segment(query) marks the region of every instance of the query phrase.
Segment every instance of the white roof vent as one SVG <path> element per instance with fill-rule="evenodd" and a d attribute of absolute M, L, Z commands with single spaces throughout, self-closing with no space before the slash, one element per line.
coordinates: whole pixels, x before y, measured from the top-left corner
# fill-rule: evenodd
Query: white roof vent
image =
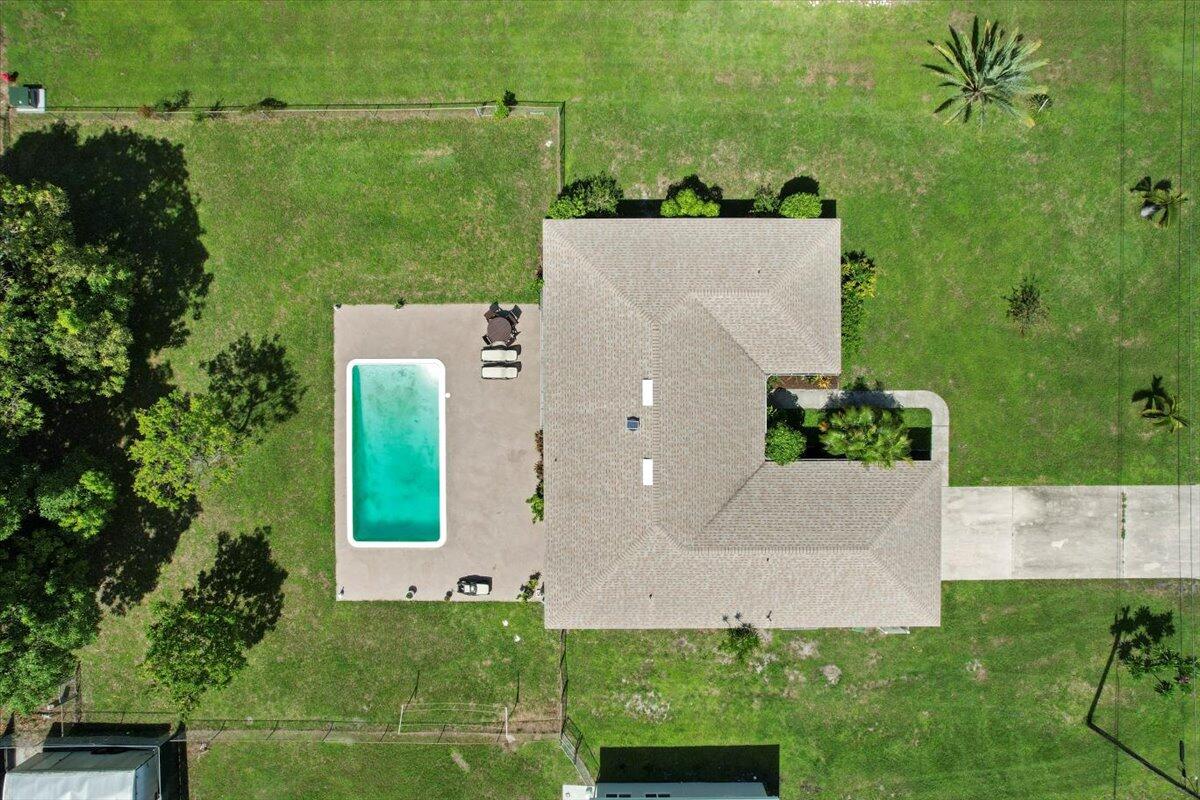
<path fill-rule="evenodd" d="M 653 458 L 642 458 L 642 485 L 647 486 L 653 485 Z"/>
<path fill-rule="evenodd" d="M 653 379 L 642 379 L 642 405 L 646 407 L 651 407 L 654 403 L 654 384 Z"/>

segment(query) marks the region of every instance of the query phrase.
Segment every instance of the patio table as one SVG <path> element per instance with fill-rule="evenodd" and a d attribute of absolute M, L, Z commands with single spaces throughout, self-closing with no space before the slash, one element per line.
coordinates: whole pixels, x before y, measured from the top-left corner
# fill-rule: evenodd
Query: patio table
<path fill-rule="evenodd" d="M 487 329 L 487 338 L 489 342 L 496 343 L 506 343 L 510 342 L 513 336 L 514 327 L 510 319 L 503 316 L 497 315 L 488 320 Z"/>

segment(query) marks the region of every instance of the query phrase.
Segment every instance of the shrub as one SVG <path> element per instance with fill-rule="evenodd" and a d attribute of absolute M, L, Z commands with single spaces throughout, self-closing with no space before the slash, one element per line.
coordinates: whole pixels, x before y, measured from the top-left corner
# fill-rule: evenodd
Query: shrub
<path fill-rule="evenodd" d="M 1046 316 L 1046 311 L 1042 302 L 1041 290 L 1035 278 L 1027 275 L 1022 277 L 1020 282 L 1006 298 L 1008 305 L 1007 316 L 1016 323 L 1019 333 L 1023 336 L 1039 321 Z"/>
<path fill-rule="evenodd" d="M 842 350 L 843 359 L 848 361 L 856 356 L 863 342 L 866 299 L 875 296 L 877 277 L 877 269 L 873 260 L 860 251 L 853 251 L 843 255 L 841 265 L 841 301 L 842 307 L 841 328 Z"/>
<path fill-rule="evenodd" d="M 269 96 L 246 106 L 242 109 L 242 113 L 266 112 L 285 109 L 289 106 L 286 102 L 270 96 Z"/>
<path fill-rule="evenodd" d="M 665 217 L 715 217 L 719 215 L 722 192 L 719 186 L 709 186 L 693 174 L 668 188 L 667 195 L 660 208 L 660 216 Z"/>
<path fill-rule="evenodd" d="M 811 219 L 820 217 L 822 209 L 821 201 L 818 195 L 804 192 L 798 192 L 783 199 L 779 204 L 778 213 L 783 217 L 795 219 Z"/>
<path fill-rule="evenodd" d="M 566 185 L 549 208 L 548 216 L 553 219 L 567 219 L 585 217 L 611 217 L 616 215 L 618 202 L 623 198 L 623 193 L 614 177 L 603 172 L 573 181 Z"/>
<path fill-rule="evenodd" d="M 727 629 L 727 637 L 719 644 L 719 649 L 733 656 L 738 662 L 743 663 L 761 647 L 761 636 L 755 627 L 750 622 L 742 622 L 737 625 Z"/>
<path fill-rule="evenodd" d="M 525 500 L 530 507 L 533 522 L 535 523 L 543 521 L 544 517 L 544 483 L 540 480 L 534 494 Z"/>
<path fill-rule="evenodd" d="M 511 114 L 512 108 L 516 106 L 517 100 L 515 95 L 512 91 L 506 90 L 500 98 L 496 99 L 493 113 L 494 117 L 501 119 L 506 118 Z"/>
<path fill-rule="evenodd" d="M 191 96 L 190 91 L 182 90 L 170 97 L 159 99 L 154 105 L 152 110 L 156 113 L 168 113 L 182 110 L 190 105 Z"/>
<path fill-rule="evenodd" d="M 520 587 L 517 599 L 521 602 L 529 602 L 535 598 L 541 585 L 541 572 L 535 572 L 529 576 L 528 580 Z"/>
<path fill-rule="evenodd" d="M 911 442 L 900 414 L 895 411 L 866 406 L 852 406 L 829 411 L 819 426 L 822 432 L 820 438 L 821 444 L 830 455 L 839 456 L 869 464 L 879 464 L 890 468 L 897 461 L 910 460 Z"/>
<path fill-rule="evenodd" d="M 198 108 L 193 111 L 193 120 L 197 122 L 202 122 L 209 119 L 218 119 L 222 118 L 222 112 L 226 110 L 222 101 L 218 100 L 207 108 Z"/>
<path fill-rule="evenodd" d="M 807 440 L 804 432 L 783 421 L 778 421 L 768 426 L 766 435 L 765 452 L 766 458 L 778 464 L 783 465 L 794 462 L 803 456 L 807 448 Z"/>
<path fill-rule="evenodd" d="M 550 219 L 570 219 L 587 217 L 587 208 L 581 198 L 561 195 L 550 204 L 547 214 Z"/>
<path fill-rule="evenodd" d="M 660 213 L 662 217 L 717 217 L 721 211 L 719 202 L 701 199 L 694 190 L 689 188 L 682 190 L 673 197 L 665 200 L 661 206 Z"/>
<path fill-rule="evenodd" d="M 777 192 L 769 186 L 761 186 L 756 189 L 753 200 L 751 214 L 758 216 L 773 216 L 778 215 L 780 206 L 780 200 Z"/>

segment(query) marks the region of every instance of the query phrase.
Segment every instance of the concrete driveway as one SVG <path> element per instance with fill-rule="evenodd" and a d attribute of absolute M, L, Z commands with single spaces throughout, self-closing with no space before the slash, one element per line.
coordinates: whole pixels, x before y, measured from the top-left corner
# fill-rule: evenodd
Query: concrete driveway
<path fill-rule="evenodd" d="M 334 396 L 336 584 L 345 600 L 401 600 L 414 585 L 414 600 L 443 600 L 461 576 L 481 575 L 493 578 L 492 600 L 516 600 L 517 591 L 533 572 L 541 572 L 544 559 L 544 524 L 533 524 L 526 500 L 536 489 L 535 435 L 540 426 L 540 316 L 536 306 L 522 307 L 519 323 L 520 374 L 513 380 L 482 380 L 479 373 L 486 304 L 451 304 L 447 305 L 409 305 L 399 309 L 384 305 L 344 306 L 334 310 Z M 446 367 L 446 484 L 447 527 L 445 544 L 434 549 L 352 547 L 347 539 L 346 429 L 345 364 L 355 358 L 437 358 Z M 469 599 L 453 592 L 452 600 Z"/>
<path fill-rule="evenodd" d="M 986 580 L 1088 578 L 1200 578 L 1200 486 L 1162 486 L 1078 486 L 950 487 L 943 493 L 942 580 Z"/>

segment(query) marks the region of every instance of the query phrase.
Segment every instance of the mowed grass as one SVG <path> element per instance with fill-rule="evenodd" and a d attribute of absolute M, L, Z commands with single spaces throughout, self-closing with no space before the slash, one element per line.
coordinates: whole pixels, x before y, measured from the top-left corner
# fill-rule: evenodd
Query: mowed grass
<path fill-rule="evenodd" d="M 595 747 L 718 744 L 779 744 L 782 796 L 836 798 L 1090 798 L 1114 795 L 1121 798 L 1170 796 L 1167 787 L 1082 724 L 1109 653 L 1112 604 L 1147 602 L 1158 608 L 1172 607 L 1175 587 L 1088 582 L 946 583 L 941 628 L 890 636 L 852 631 L 765 631 L 762 651 L 740 664 L 718 649 L 725 632 L 649 631 L 623 634 L 617 649 L 610 633 L 575 631 L 567 637 L 571 716 Z M 1196 717 L 1191 698 L 1162 699 L 1122 675 L 1120 731 L 1124 739 L 1174 772 L 1176 741 L 1182 735 L 1193 745 Z M 1110 723 L 1118 697 L 1108 694 L 1099 713 Z M 823 672 L 839 669 L 836 684 Z"/>
<path fill-rule="evenodd" d="M 866 345 L 851 371 L 903 388 L 934 389 L 949 401 L 952 420 L 951 479 L 957 484 L 1172 482 L 1191 478 L 1170 439 L 1145 437 L 1127 396 L 1156 372 L 1179 384 L 1194 418 L 1185 360 L 1195 352 L 1182 327 L 1195 302 L 1193 285 L 1177 267 L 1195 254 L 1193 208 L 1167 233 L 1139 224 L 1128 188 L 1143 174 L 1195 177 L 1195 129 L 1182 53 L 1181 2 L 1129 2 L 1125 29 L 1118 3 L 980 3 L 977 8 L 1043 39 L 1054 106 L 1031 132 L 1003 122 L 985 129 L 942 125 L 928 114 L 938 98 L 924 40 L 971 19 L 963 4 L 626 3 L 350 4 L 8 3 L 1 6 L 11 68 L 50 87 L 51 103 L 139 105 L 187 87 L 198 104 L 247 102 L 269 94 L 296 103 L 485 99 L 511 87 L 520 97 L 568 101 L 568 177 L 609 168 L 635 196 L 660 196 L 669 182 L 694 170 L 735 196 L 806 173 L 837 203 L 846 249 L 865 249 L 881 266 L 879 294 L 869 306 Z M 209 563 L 216 531 L 271 524 L 274 549 L 289 573 L 283 619 L 232 686 L 209 697 L 198 715 L 390 718 L 415 686 L 421 699 L 512 702 L 519 670 L 521 703 L 546 708 L 556 691 L 554 645 L 536 608 L 421 604 L 336 604 L 332 599 L 331 303 L 532 298 L 540 216 L 553 189 L 549 123 L 533 120 L 388 123 L 278 120 L 136 125 L 184 144 L 201 210 L 214 288 L 185 348 L 166 354 L 183 385 L 200 386 L 197 364 L 239 333 L 281 334 L 308 387 L 299 416 L 270 432 L 231 486 L 204 496 L 205 513 L 184 537 L 162 583 L 169 595 Z M 781 743 L 784 797 L 1070 797 L 1121 796 L 1158 796 L 1166 791 L 1081 724 L 1110 643 L 1105 633 L 1115 605 L 1138 594 L 1170 606 L 1160 590 L 1093 583 L 947 584 L 942 628 L 889 639 L 849 632 L 776 633 L 762 670 L 719 662 L 716 632 L 571 633 L 571 711 L 594 744 Z M 97 706 L 164 706 L 137 671 L 147 614 L 145 604 L 105 622 L 101 640 L 85 654 L 85 689 Z M 274 785 L 289 768 L 237 746 L 215 749 L 192 784 L 216 797 Z M 1004 296 L 1025 272 L 1042 280 L 1050 318 L 1024 339 L 1004 320 Z M 1122 712 L 1169 766 L 1180 715 L 1139 699 Z M 274 796 L 298 796 L 336 782 L 339 750 L 284 754 L 330 766 Z M 628 711 L 652 692 L 670 706 L 661 721 Z M 446 771 L 445 756 L 413 770 L 416 782 Z M 817 640 L 820 657 L 800 658 L 797 639 Z M 831 687 L 818 670 L 832 663 L 844 673 Z M 365 772 L 395 770 L 404 753 Z M 241 782 L 223 774 L 222 763 L 236 764 Z M 502 788 L 524 780 L 499 771 Z"/>
<path fill-rule="evenodd" d="M 270 526 L 273 555 L 288 572 L 282 620 L 252 653 L 249 665 L 227 689 L 208 694 L 197 716 L 394 719 L 406 700 L 516 704 L 533 716 L 552 711 L 557 701 L 556 637 L 543 629 L 540 608 L 509 604 L 337 603 L 333 581 L 333 397 L 332 316 L 334 303 L 475 301 L 536 299 L 537 235 L 543 210 L 555 187 L 551 122 L 543 118 L 374 120 L 237 119 L 199 123 L 142 121 L 130 115 L 134 131 L 182 145 L 199 211 L 213 284 L 185 345 L 164 355 L 181 387 L 197 390 L 205 385 L 200 365 L 240 334 L 280 336 L 305 388 L 298 414 L 251 448 L 231 482 L 201 496 L 203 509 L 164 570 L 159 592 L 123 616 L 107 616 L 98 642 L 83 653 L 85 697 L 96 708 L 148 710 L 169 706 L 136 669 L 144 654 L 149 599 L 172 595 L 212 562 L 217 532 Z M 106 123 L 84 123 L 80 135 L 99 133 Z"/>
<path fill-rule="evenodd" d="M 568 175 L 611 169 L 634 196 L 661 196 L 668 183 L 694 171 L 743 198 L 758 185 L 810 174 L 838 204 L 846 249 L 865 249 L 881 266 L 879 295 L 868 309 L 866 346 L 846 371 L 882 380 L 887 386 L 936 390 L 948 401 L 952 416 L 951 477 L 956 484 L 1172 483 L 1195 468 L 1167 437 L 1149 438 L 1127 397 L 1156 373 L 1182 389 L 1189 411 L 1195 408 L 1186 359 L 1197 354 L 1187 333 L 1196 284 L 1178 266 L 1195 257 L 1195 212 L 1185 206 L 1181 226 L 1164 233 L 1138 221 L 1128 188 L 1144 173 L 1195 182 L 1196 94 L 1185 30 L 1195 19 L 1180 1 L 934 3 L 907 4 L 689 3 L 156 4 L 150 15 L 140 3 L 5 3 L 9 59 L 25 77 L 49 84 L 52 104 L 140 104 L 189 88 L 196 104 L 250 102 L 268 94 L 296 103 L 486 99 L 510 88 L 520 97 L 568 102 Z M 929 113 L 941 97 L 936 77 L 919 66 L 934 56 L 925 39 L 944 37 L 946 24 L 969 25 L 972 10 L 999 19 L 1041 40 L 1053 106 L 1030 131 L 1006 119 L 989 126 L 944 126 Z M 1024 273 L 1041 281 L 1049 314 L 1046 323 L 1022 339 L 1005 318 L 1004 298 Z M 443 279 L 435 269 L 425 269 L 428 286 Z"/>
<path fill-rule="evenodd" d="M 189 761 L 190 800 L 225 800 L 236 797 L 251 800 L 319 797 L 323 800 L 428 800 L 432 798 L 477 798 L 481 800 L 542 800 L 559 796 L 563 784 L 578 780 L 573 767 L 562 755 L 557 742 L 540 741 L 519 746 L 511 752 L 494 746 L 421 746 L 219 742 L 208 751 Z"/>

